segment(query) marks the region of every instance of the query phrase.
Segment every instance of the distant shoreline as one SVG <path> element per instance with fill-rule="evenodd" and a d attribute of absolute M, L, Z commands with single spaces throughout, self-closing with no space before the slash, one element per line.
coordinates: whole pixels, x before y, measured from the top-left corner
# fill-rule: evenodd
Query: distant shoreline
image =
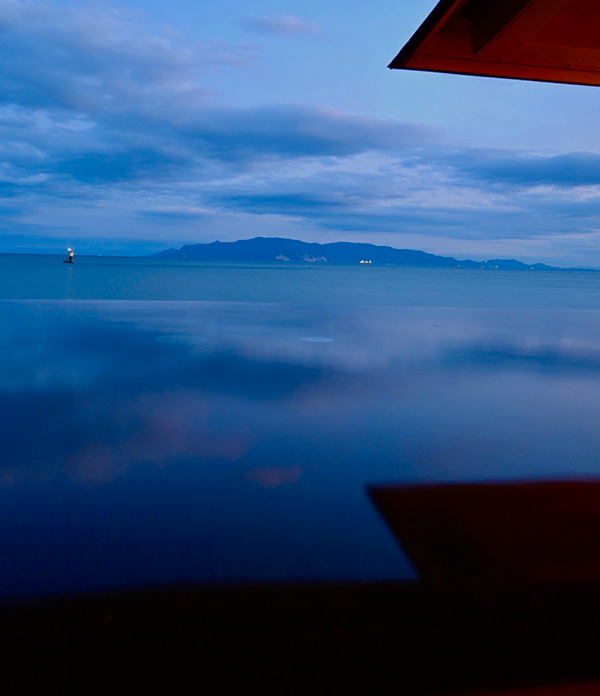
<path fill-rule="evenodd" d="M 278 262 L 282 264 L 292 263 L 348 265 L 381 266 L 440 267 L 497 269 L 512 270 L 566 270 L 540 263 L 527 264 L 515 259 L 488 259 L 480 261 L 441 256 L 417 250 L 404 249 L 361 243 L 346 242 L 324 243 L 311 243 L 292 239 L 268 237 L 256 237 L 250 239 L 231 242 L 215 242 L 207 244 L 185 245 L 178 249 L 173 248 L 148 255 L 148 258 L 182 258 L 209 261 L 263 261 Z"/>
<path fill-rule="evenodd" d="M 178 249 L 170 249 L 149 254 L 103 254 L 81 253 L 76 255 L 76 260 L 91 259 L 113 259 L 132 260 L 179 261 L 205 263 L 246 264 L 299 267 L 356 266 L 371 268 L 378 267 L 433 268 L 480 270 L 518 270 L 600 272 L 600 267 L 558 267 L 539 263 L 529 264 L 513 259 L 489 259 L 481 261 L 438 256 L 426 252 L 366 244 L 345 242 L 325 244 L 310 243 L 280 238 L 259 238 L 233 242 L 216 242 L 205 244 L 185 245 Z M 16 256 L 64 258 L 65 254 L 61 252 L 11 251 L 0 251 L 0 257 Z M 291 256 L 275 252 L 282 248 L 291 252 Z M 313 251 L 321 251 L 319 255 L 309 255 Z M 363 259 L 366 255 L 374 258 Z M 364 263 L 365 259 L 372 263 Z"/>

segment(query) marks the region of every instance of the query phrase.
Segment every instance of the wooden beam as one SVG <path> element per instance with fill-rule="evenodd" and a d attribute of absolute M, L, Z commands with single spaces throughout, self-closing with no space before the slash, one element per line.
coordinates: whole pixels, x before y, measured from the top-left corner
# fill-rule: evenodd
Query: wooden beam
<path fill-rule="evenodd" d="M 505 14 L 496 14 L 490 19 L 486 19 L 480 28 L 475 24 L 473 28 L 474 42 L 474 54 L 486 60 L 499 60 L 509 62 L 515 58 L 519 51 L 543 25 L 552 19 L 572 1 L 570 0 L 511 0 L 512 9 L 518 9 L 516 3 L 521 4 L 521 9 L 516 12 L 508 23 L 504 22 Z"/>
<path fill-rule="evenodd" d="M 388 66 L 391 69 L 399 69 L 407 67 L 408 63 L 415 54 L 422 55 L 426 53 L 430 47 L 437 39 L 440 32 L 456 15 L 463 7 L 469 3 L 469 0 L 440 0 L 412 37 Z"/>

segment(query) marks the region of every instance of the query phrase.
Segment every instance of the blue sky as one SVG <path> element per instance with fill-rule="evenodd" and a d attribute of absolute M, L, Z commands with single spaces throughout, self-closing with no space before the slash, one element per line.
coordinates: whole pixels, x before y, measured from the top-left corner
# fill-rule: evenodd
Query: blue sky
<path fill-rule="evenodd" d="M 0 251 L 62 251 L 70 244 L 80 253 L 145 253 L 180 244 L 265 236 L 283 236 L 312 241 L 363 241 L 471 258 L 514 257 L 563 265 L 600 266 L 600 131 L 596 125 L 600 91 L 594 88 L 387 70 L 386 66 L 432 8 L 433 0 L 354 2 L 204 0 L 83 2 L 79 0 L 0 0 Z"/>

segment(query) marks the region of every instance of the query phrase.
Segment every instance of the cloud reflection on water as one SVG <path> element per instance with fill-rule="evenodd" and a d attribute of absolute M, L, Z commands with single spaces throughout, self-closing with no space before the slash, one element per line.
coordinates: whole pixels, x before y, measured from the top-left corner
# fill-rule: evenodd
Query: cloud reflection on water
<path fill-rule="evenodd" d="M 159 583 L 294 578 L 356 579 L 411 577 L 411 568 L 365 495 L 366 484 L 406 481 L 478 480 L 597 475 L 600 434 L 596 421 L 600 406 L 600 316 L 595 312 L 544 312 L 423 308 L 337 309 L 249 303 L 97 302 L 22 302 L 0 301 L 0 344 L 4 364 L 0 384 L 0 489 L 2 557 L 9 560 L 0 593 L 60 591 L 67 582 L 76 589 Z M 47 554 L 55 565 L 62 552 L 72 577 L 42 569 L 37 559 Z M 305 342 L 303 336 L 331 336 L 332 342 Z"/>
<path fill-rule="evenodd" d="M 581 377 L 588 383 L 600 377 L 600 356 L 595 315 L 571 313 L 575 320 L 558 322 L 553 315 L 472 311 L 390 309 L 368 312 L 360 318 L 347 313 L 285 306 L 205 303 L 92 303 L 3 303 L 0 310 L 4 316 L 2 336 L 7 366 L 1 386 L 3 469 L 13 472 L 8 480 L 66 472 L 77 480 L 104 482 L 137 465 L 165 466 L 181 457 L 202 462 L 225 460 L 253 464 L 253 452 L 267 449 L 285 433 L 291 443 L 298 437 L 314 452 L 323 455 L 338 447 L 358 467 L 383 454 L 376 441 L 386 442 L 397 466 L 448 436 L 445 423 L 452 423 L 452 442 L 472 439 L 475 414 L 488 385 L 496 391 L 489 401 L 489 423 L 478 424 L 494 434 L 495 422 L 507 422 L 506 405 L 522 402 L 523 396 L 509 390 L 510 376 L 497 383 L 501 373 L 519 374 L 518 382 L 528 389 L 526 423 L 542 410 L 550 419 L 559 418 L 560 403 L 547 404 L 546 395 L 561 383 L 543 381 L 544 372 L 569 381 Z M 307 335 L 335 337 L 332 341 L 307 342 L 298 339 Z M 288 459 L 284 442 L 280 454 L 270 454 L 278 466 Z M 352 433 L 363 432 L 364 440 L 357 444 Z M 419 446 L 410 445 L 417 429 Z M 349 441 L 357 445 L 354 453 L 348 452 Z M 448 443 L 440 445 L 441 451 L 450 451 Z"/>

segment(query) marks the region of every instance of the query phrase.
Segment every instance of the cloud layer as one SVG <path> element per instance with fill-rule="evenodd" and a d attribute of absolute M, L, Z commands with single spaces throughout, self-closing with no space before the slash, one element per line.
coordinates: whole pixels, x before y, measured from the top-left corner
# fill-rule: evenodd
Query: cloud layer
<path fill-rule="evenodd" d="M 327 241 L 343 238 L 369 240 L 456 254 L 488 248 L 491 255 L 511 246 L 530 258 L 554 262 L 562 256 L 571 234 L 594 248 L 600 229 L 600 153 L 545 153 L 457 148 L 424 127 L 307 104 L 279 103 L 249 107 L 222 104 L 210 83 L 216 72 L 226 81 L 229 70 L 252 70 L 259 53 L 254 46 L 214 40 L 192 43 L 170 31 L 156 32 L 140 17 L 106 5 L 83 11 L 34 1 L 0 0 L 0 229 L 5 233 L 4 250 L 35 245 L 41 237 L 61 246 L 65 238 L 89 239 L 89 248 L 122 238 L 123 250 L 148 251 L 153 240 L 156 246 L 269 234 Z M 280 35 L 316 33 L 318 26 L 295 17 L 248 19 L 254 30 Z"/>

